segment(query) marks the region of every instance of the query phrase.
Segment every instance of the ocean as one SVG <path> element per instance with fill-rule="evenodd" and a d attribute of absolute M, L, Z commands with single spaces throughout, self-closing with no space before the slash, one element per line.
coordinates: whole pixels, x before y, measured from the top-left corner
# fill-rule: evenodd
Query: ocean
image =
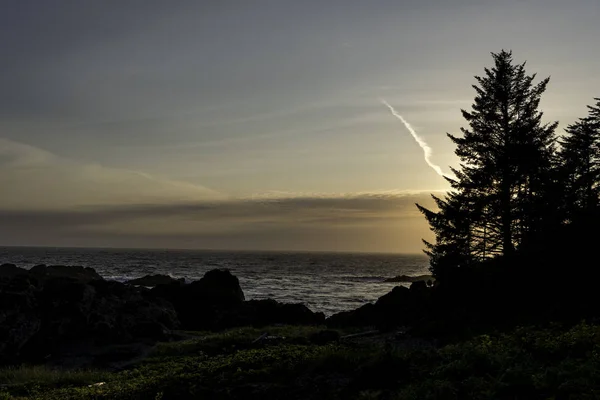
<path fill-rule="evenodd" d="M 26 269 L 38 264 L 55 265 L 77 265 L 93 268 L 106 279 L 124 281 L 150 274 L 166 274 L 176 278 L 183 277 L 190 281 L 200 279 L 207 270 L 218 268 L 228 268 L 238 279 L 247 299 L 259 299 L 270 298 L 283 302 L 302 302 L 314 311 L 322 311 L 327 315 L 356 308 L 368 302 L 372 302 L 392 289 L 397 283 L 383 283 L 384 279 L 400 275 L 419 275 L 428 273 L 428 258 L 424 255 L 340 253 L 233 251 L 128 249 L 0 247 L 0 264 L 11 263 Z"/>

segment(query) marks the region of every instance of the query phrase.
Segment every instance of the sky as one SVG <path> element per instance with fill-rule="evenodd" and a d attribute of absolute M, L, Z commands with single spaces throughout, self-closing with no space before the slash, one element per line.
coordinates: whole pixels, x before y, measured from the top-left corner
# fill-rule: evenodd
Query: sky
<path fill-rule="evenodd" d="M 144 1 L 4 0 L 0 6 L 0 189 L 0 245 L 388 252 L 419 253 L 423 247 L 421 239 L 432 240 L 432 233 L 413 203 L 432 206 L 430 194 L 442 195 L 449 186 L 430 164 L 447 171 L 459 165 L 447 133 L 457 134 L 464 123 L 459 110 L 470 108 L 475 93 L 471 85 L 491 62 L 490 52 L 512 50 L 516 62 L 527 61 L 527 72 L 552 79 L 541 103 L 547 121 L 560 121 L 559 131 L 586 113 L 586 106 L 600 95 L 600 58 L 596 41 L 600 34 L 600 3 L 596 0 L 414 0 L 260 0 Z M 380 100 L 386 100 L 432 151 L 427 162 L 422 148 L 402 122 Z"/>

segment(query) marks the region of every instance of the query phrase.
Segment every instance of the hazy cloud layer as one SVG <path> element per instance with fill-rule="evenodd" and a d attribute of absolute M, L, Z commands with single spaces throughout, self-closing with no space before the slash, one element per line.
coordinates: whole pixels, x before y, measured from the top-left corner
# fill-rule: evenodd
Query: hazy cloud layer
<path fill-rule="evenodd" d="M 429 192 L 401 190 L 357 193 L 296 193 L 276 191 L 260 193 L 244 198 L 235 199 L 198 185 L 158 178 L 139 172 L 80 163 L 60 157 L 37 147 L 0 138 L 0 186 L 4 189 L 0 198 L 0 243 L 7 245 L 24 244 L 54 246 L 163 247 L 294 250 L 393 251 L 414 252 L 420 245 L 420 238 L 429 236 L 426 223 L 415 207 L 414 202 L 431 205 Z"/>
<path fill-rule="evenodd" d="M 420 245 L 420 237 L 430 237 L 427 226 L 415 208 L 414 202 L 431 205 L 430 195 L 424 193 L 373 194 L 283 198 L 263 198 L 146 205 L 79 207 L 68 210 L 0 210 L 0 242 L 8 244 L 30 243 L 39 245 L 64 246 L 95 246 L 221 248 L 229 249 L 316 250 L 414 252 Z"/>
<path fill-rule="evenodd" d="M 39 148 L 5 139 L 0 138 L 0 186 L 2 190 L 0 197 L 0 209 L 64 209 L 77 206 L 94 205 L 119 205 L 182 201 L 194 201 L 224 199 L 223 195 L 201 186 L 152 176 L 145 173 L 115 168 L 110 168 L 95 164 L 84 164 L 63 158 Z"/>

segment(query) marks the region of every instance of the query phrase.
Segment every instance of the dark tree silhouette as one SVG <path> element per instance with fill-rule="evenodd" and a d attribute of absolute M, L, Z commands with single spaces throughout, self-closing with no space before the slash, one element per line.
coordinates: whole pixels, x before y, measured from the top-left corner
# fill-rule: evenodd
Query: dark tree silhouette
<path fill-rule="evenodd" d="M 472 262 L 470 247 L 470 220 L 471 216 L 467 207 L 469 203 L 457 192 L 451 192 L 444 199 L 431 195 L 439 209 L 438 213 L 431 211 L 417 204 L 418 209 L 423 213 L 436 237 L 436 243 L 434 244 L 424 241 L 426 248 L 425 252 L 430 258 L 430 269 L 438 279 L 443 279 L 452 270 L 447 266 L 468 265 Z"/>
<path fill-rule="evenodd" d="M 444 199 L 435 199 L 440 210 L 435 212 L 416 205 L 423 212 L 436 236 L 436 244 L 426 243 L 434 274 L 438 273 L 442 261 L 455 265 L 483 260 L 498 255 L 511 255 L 516 249 L 526 245 L 544 226 L 544 217 L 553 211 L 551 202 L 553 163 L 556 138 L 554 133 L 558 123 L 543 124 L 539 103 L 548 83 L 549 77 L 534 85 L 535 74 L 527 76 L 524 63 L 514 65 L 511 52 L 503 50 L 498 54 L 492 53 L 494 67 L 485 69 L 484 77 L 475 76 L 478 85 L 473 85 L 476 95 L 471 111 L 462 110 L 462 115 L 469 124 L 469 128 L 461 128 L 462 138 L 447 134 L 457 146 L 455 153 L 460 158 L 460 169 L 453 169 L 456 179 L 448 179 L 454 190 Z"/>
<path fill-rule="evenodd" d="M 590 218 L 599 205 L 600 195 L 600 99 L 595 99 L 597 102 L 595 106 L 588 106 L 589 110 L 588 116 L 580 119 L 575 123 L 567 127 L 566 134 L 561 142 L 560 156 L 562 177 L 564 181 L 564 209 L 567 222 L 582 221 Z"/>
<path fill-rule="evenodd" d="M 596 124 L 600 124 L 600 98 L 595 98 L 596 104 L 593 106 L 588 106 L 589 112 L 589 117 L 594 120 Z"/>

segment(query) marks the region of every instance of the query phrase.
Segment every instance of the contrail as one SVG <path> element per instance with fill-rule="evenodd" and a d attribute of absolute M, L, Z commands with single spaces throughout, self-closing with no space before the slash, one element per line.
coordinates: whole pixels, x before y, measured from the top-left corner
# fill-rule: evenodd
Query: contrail
<path fill-rule="evenodd" d="M 423 149 L 425 162 L 440 176 L 445 177 L 444 173 L 440 167 L 431 161 L 432 150 L 426 142 L 420 137 L 418 135 L 409 123 L 384 99 L 380 99 L 381 103 L 385 105 L 395 117 L 401 121 L 412 136 L 421 148 Z"/>

